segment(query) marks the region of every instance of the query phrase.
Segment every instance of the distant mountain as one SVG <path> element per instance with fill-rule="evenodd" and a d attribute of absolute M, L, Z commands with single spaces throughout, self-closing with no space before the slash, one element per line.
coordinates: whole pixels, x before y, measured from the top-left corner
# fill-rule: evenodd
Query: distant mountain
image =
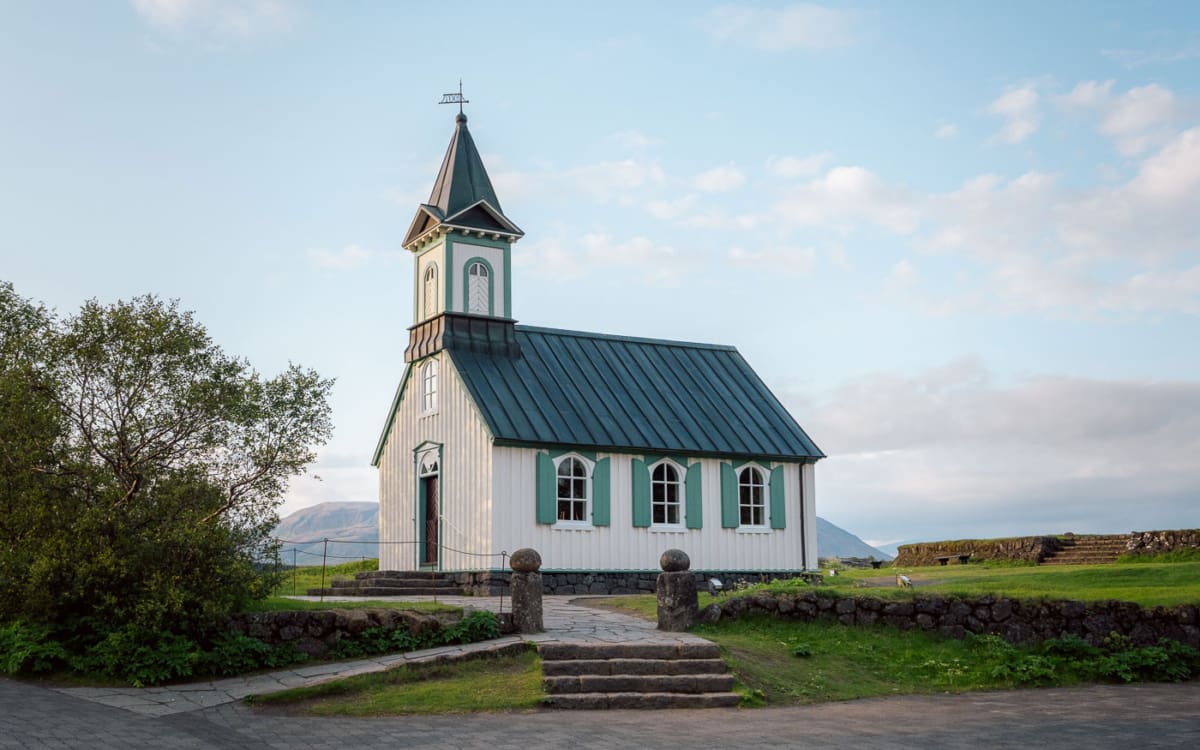
<path fill-rule="evenodd" d="M 282 541 L 280 557 L 284 564 L 295 562 L 300 565 L 319 564 L 324 551 L 330 564 L 345 562 L 351 559 L 373 558 L 378 556 L 378 502 L 326 502 L 299 510 L 285 517 L 275 529 L 274 536 Z M 332 540 L 326 548 L 325 539 Z"/>
<path fill-rule="evenodd" d="M 821 517 L 817 517 L 817 536 L 818 556 L 823 557 L 858 557 L 862 558 L 873 557 L 879 560 L 890 560 L 894 556 L 867 544 L 857 536 L 827 521 Z"/>
<path fill-rule="evenodd" d="M 294 548 L 297 564 L 317 564 L 325 547 L 323 539 L 331 539 L 326 552 L 331 563 L 343 562 L 348 559 L 370 558 L 378 556 L 378 502 L 327 502 L 296 511 L 283 519 L 275 531 L 275 536 L 283 541 L 281 559 L 285 564 L 292 562 Z M 877 559 L 890 559 L 894 556 L 868 545 L 858 537 L 817 516 L 817 535 L 818 553 L 820 557 L 873 557 Z"/>

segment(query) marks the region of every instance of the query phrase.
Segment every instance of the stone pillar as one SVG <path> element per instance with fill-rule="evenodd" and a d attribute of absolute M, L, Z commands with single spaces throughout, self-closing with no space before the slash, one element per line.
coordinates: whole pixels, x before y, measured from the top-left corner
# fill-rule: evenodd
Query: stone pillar
<path fill-rule="evenodd" d="M 510 566 L 513 571 L 511 579 L 512 615 L 515 631 L 521 633 L 536 633 L 543 632 L 542 577 L 540 573 L 541 559 L 538 552 L 530 548 L 522 548 L 513 553 L 510 559 Z"/>
<path fill-rule="evenodd" d="M 660 557 L 660 565 L 664 572 L 659 574 L 656 587 L 657 599 L 658 629 L 677 632 L 686 630 L 698 620 L 698 598 L 695 576 L 690 571 L 690 560 L 687 554 L 677 549 L 669 549 Z"/>

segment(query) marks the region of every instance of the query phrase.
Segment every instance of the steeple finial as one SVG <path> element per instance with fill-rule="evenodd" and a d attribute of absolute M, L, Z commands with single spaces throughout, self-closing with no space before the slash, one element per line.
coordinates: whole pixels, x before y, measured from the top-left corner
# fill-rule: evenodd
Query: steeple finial
<path fill-rule="evenodd" d="M 470 102 L 464 96 L 462 92 L 462 80 L 460 79 L 458 92 L 452 92 L 444 94 L 439 104 L 459 104 L 460 108 L 459 118 L 465 120 L 465 116 L 462 105 Z"/>

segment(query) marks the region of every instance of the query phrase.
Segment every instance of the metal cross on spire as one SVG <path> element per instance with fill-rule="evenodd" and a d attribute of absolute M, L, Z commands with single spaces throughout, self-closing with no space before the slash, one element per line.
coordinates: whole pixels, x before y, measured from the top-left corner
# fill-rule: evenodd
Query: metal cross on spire
<path fill-rule="evenodd" d="M 460 108 L 460 115 L 463 114 L 463 109 L 462 105 L 470 102 L 463 96 L 462 89 L 462 81 L 460 78 L 459 85 L 459 89 L 457 93 L 453 92 L 444 94 L 439 104 L 459 104 Z"/>

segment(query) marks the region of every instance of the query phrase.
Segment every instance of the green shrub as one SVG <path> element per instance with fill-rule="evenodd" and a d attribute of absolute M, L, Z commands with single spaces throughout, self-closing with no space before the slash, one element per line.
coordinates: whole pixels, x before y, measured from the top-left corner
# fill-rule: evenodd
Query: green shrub
<path fill-rule="evenodd" d="M 489 611 L 477 610 L 466 615 L 453 625 L 442 629 L 443 636 L 442 641 L 447 644 L 454 643 L 467 644 L 496 638 L 500 636 L 499 620 L 495 614 Z"/>
<path fill-rule="evenodd" d="M 269 666 L 275 649 L 263 641 L 238 633 L 223 633 L 215 639 L 211 647 L 202 653 L 197 664 L 197 672 L 223 676 L 239 675 Z"/>
<path fill-rule="evenodd" d="M 133 625 L 109 633 L 83 655 L 76 655 L 69 662 L 76 671 L 118 677 L 137 687 L 162 683 L 168 680 L 192 676 L 202 655 L 195 642 L 186 637 L 150 631 Z"/>
<path fill-rule="evenodd" d="M 48 626 L 27 624 L 18 621 L 0 628 L 0 672 L 11 675 L 48 672 L 66 663 L 69 654 L 57 640 L 52 639 Z"/>

